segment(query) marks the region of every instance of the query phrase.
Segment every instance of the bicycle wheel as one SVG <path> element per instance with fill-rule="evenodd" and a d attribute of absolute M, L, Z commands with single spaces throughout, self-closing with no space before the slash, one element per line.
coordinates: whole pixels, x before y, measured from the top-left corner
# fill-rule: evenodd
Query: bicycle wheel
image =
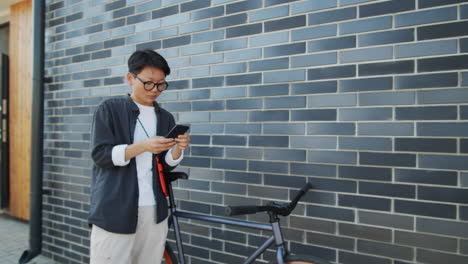
<path fill-rule="evenodd" d="M 331 264 L 331 263 L 327 261 L 316 257 L 305 255 L 287 255 L 284 261 L 285 264 Z M 276 263 L 278 262 L 274 261 L 270 263 Z"/>
<path fill-rule="evenodd" d="M 169 243 L 166 242 L 165 246 L 165 250 L 163 256 L 163 258 L 166 264 L 177 264 L 179 263 Z"/>

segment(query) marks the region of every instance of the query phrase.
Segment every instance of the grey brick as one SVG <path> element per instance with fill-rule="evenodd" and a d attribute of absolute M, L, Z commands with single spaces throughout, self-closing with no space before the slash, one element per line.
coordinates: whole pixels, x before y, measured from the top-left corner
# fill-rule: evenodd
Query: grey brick
<path fill-rule="evenodd" d="M 395 47 L 395 55 L 397 58 L 412 57 L 428 56 L 435 55 L 452 54 L 457 53 L 457 44 L 455 40 L 440 40 L 442 41 L 437 41 L 420 43 L 399 45 Z"/>
<path fill-rule="evenodd" d="M 304 42 L 300 42 L 298 43 L 289 44 L 283 45 L 273 46 L 264 48 L 264 57 L 270 57 L 281 56 L 305 53 L 305 44 Z"/>
<path fill-rule="evenodd" d="M 334 23 L 329 25 L 315 26 L 311 27 L 303 28 L 291 31 L 291 40 L 294 41 L 311 39 L 336 36 L 337 34 L 337 27 Z"/>
<path fill-rule="evenodd" d="M 309 109 L 307 110 L 292 110 L 291 113 L 291 120 L 294 121 L 335 121 L 337 117 L 337 114 L 336 109 Z"/>
<path fill-rule="evenodd" d="M 301 108 L 305 107 L 306 103 L 306 97 L 298 96 L 294 97 L 278 98 L 265 98 L 264 101 L 264 108 L 268 109 L 281 108 Z"/>
<path fill-rule="evenodd" d="M 192 56 L 191 63 L 193 65 L 200 65 L 213 64 L 218 63 L 223 61 L 223 54 L 219 53 L 214 53 L 216 54 L 207 54 Z"/>
<path fill-rule="evenodd" d="M 408 260 L 412 260 L 414 256 L 414 251 L 412 248 L 391 244 L 361 240 L 359 240 L 357 247 L 359 252 L 369 253 L 382 256 L 386 256 L 388 257 Z"/>
<path fill-rule="evenodd" d="M 359 222 L 366 224 L 382 226 L 401 229 L 412 230 L 414 229 L 414 217 L 399 215 L 373 212 L 363 211 L 359 211 Z"/>
<path fill-rule="evenodd" d="M 356 164 L 357 160 L 357 156 L 356 152 L 344 151 L 309 151 L 308 154 L 308 161 L 310 162 L 329 163 L 337 164 L 335 163 L 342 164 Z"/>
<path fill-rule="evenodd" d="M 261 125 L 259 124 L 254 124 L 242 123 L 240 124 L 225 124 L 225 128 L 226 134 L 260 134 L 261 129 Z"/>
<path fill-rule="evenodd" d="M 257 73 L 252 74 L 234 75 L 226 76 L 226 85 L 230 86 L 231 85 L 240 85 L 253 84 L 257 84 L 261 82 L 261 74 Z"/>
<path fill-rule="evenodd" d="M 379 47 L 375 48 L 368 48 L 352 50 L 342 51 L 340 54 L 340 62 L 344 63 L 353 62 L 369 61 L 390 59 L 393 58 L 393 47 Z"/>
<path fill-rule="evenodd" d="M 197 33 L 192 35 L 192 41 L 193 43 L 197 43 L 211 41 L 222 39 L 224 38 L 224 30 L 222 29 L 218 29 L 220 30 L 216 30 L 205 32 Z"/>
<path fill-rule="evenodd" d="M 260 23 L 255 23 L 257 24 L 241 25 L 243 26 L 229 27 L 226 31 L 226 38 L 231 38 L 238 37 L 242 36 L 253 35 L 261 33 L 263 29 L 263 25 Z"/>
<path fill-rule="evenodd" d="M 227 14 L 245 11 L 253 9 L 261 8 L 262 6 L 262 1 L 260 0 L 245 0 L 243 1 L 242 1 L 226 5 L 226 12 Z"/>
<path fill-rule="evenodd" d="M 422 122 L 417 124 L 417 136 L 441 136 L 462 137 L 466 137 L 468 134 L 468 123 L 463 122 L 446 123 Z"/>
<path fill-rule="evenodd" d="M 247 38 L 241 38 L 237 39 L 227 40 L 214 42 L 213 47 L 213 51 L 217 52 L 218 51 L 223 51 L 236 49 L 245 48 L 247 47 Z"/>
<path fill-rule="evenodd" d="M 246 170 L 247 163 L 245 160 L 241 160 L 235 159 L 237 160 L 229 159 L 216 159 L 212 158 L 212 167 L 215 168 L 221 169 L 236 170 Z"/>
<path fill-rule="evenodd" d="M 316 244 L 334 248 L 336 248 L 348 250 L 352 250 L 354 247 L 355 243 L 353 239 L 336 236 L 329 235 L 317 233 L 313 233 L 309 232 L 307 234 L 307 242 L 311 244 Z"/>
<path fill-rule="evenodd" d="M 201 31 L 209 30 L 210 28 L 210 21 L 206 20 L 202 20 L 204 21 L 193 22 L 193 23 L 186 24 L 179 26 L 179 34 L 184 34 Z"/>
<path fill-rule="evenodd" d="M 468 223 L 456 221 L 443 220 L 427 218 L 416 218 L 416 230 L 420 232 L 452 236 L 457 237 L 468 238 L 468 229 L 467 227 Z"/>
<path fill-rule="evenodd" d="M 287 95 L 289 92 L 289 88 L 288 84 L 275 84 L 273 85 L 269 85 L 251 86 L 249 90 L 249 94 L 251 97 L 254 96 L 266 96 L 283 95 Z"/>
<path fill-rule="evenodd" d="M 450 261 L 451 263 L 460 264 L 466 263 L 468 261 L 468 257 L 457 254 L 452 254 L 433 251 L 431 250 L 417 249 L 417 261 L 426 262 L 434 262 L 434 263 L 442 261 Z"/>
<path fill-rule="evenodd" d="M 236 148 L 228 147 L 230 148 L 226 148 L 225 153 L 226 153 L 226 157 L 232 158 L 251 159 L 261 159 L 263 156 L 263 152 L 261 148 L 254 148 L 250 147 L 246 148 Z"/>
<path fill-rule="evenodd" d="M 249 117 L 249 121 L 255 122 L 262 121 L 288 121 L 289 119 L 289 115 L 288 111 L 284 110 L 271 110 L 267 111 L 254 111 L 250 112 Z"/>
<path fill-rule="evenodd" d="M 336 7 L 336 2 L 334 1 L 324 1 L 306 0 L 308 1 L 304 1 L 297 3 L 295 3 L 291 4 L 291 10 L 292 14 L 302 13 L 307 12 Z"/>
<path fill-rule="evenodd" d="M 374 16 L 379 15 L 390 13 L 402 12 L 404 11 L 413 10 L 415 7 L 415 3 L 411 1 L 397 0 L 391 0 L 393 1 L 382 2 L 384 3 L 379 3 L 364 5 L 359 7 L 360 15 L 362 17 Z"/>
<path fill-rule="evenodd" d="M 281 19 L 264 22 L 264 23 L 265 32 L 268 32 L 281 30 L 299 27 L 305 26 L 306 24 L 306 18 L 305 14 L 300 16 L 290 17 Z"/>
<path fill-rule="evenodd" d="M 339 251 L 339 261 L 343 263 L 362 263 L 383 264 L 390 264 L 392 260 L 388 259 L 367 255 L 352 253 L 347 252 L 343 251 Z M 359 2 L 371 1 L 373 0 L 351 0 L 355 2 L 361 1 Z M 397 264 L 396 261 L 395 264 Z"/>
<path fill-rule="evenodd" d="M 342 221 L 354 222 L 355 214 L 353 210 L 346 209 L 334 207 L 313 205 L 308 205 L 307 208 L 307 216 L 309 216 L 328 219 L 332 219 Z"/>
<path fill-rule="evenodd" d="M 331 64 L 336 64 L 337 62 L 337 53 L 335 52 L 330 52 L 328 53 L 324 53 L 309 55 L 304 56 L 304 55 L 297 56 L 291 57 L 291 67 L 300 67 L 315 66 Z"/>
<path fill-rule="evenodd" d="M 342 149 L 365 150 L 370 150 L 391 151 L 392 149 L 392 140 L 389 138 L 383 138 L 363 137 L 339 137 L 339 148 Z"/>
<path fill-rule="evenodd" d="M 214 75 L 220 75 L 237 73 L 241 73 L 246 72 L 247 68 L 246 63 L 242 62 L 239 63 L 233 63 L 227 64 L 215 65 L 211 67 L 213 76 Z"/>
<path fill-rule="evenodd" d="M 220 88 L 212 89 L 211 94 L 211 98 L 226 98 L 241 97 L 245 97 L 247 93 L 247 91 L 246 87 L 230 87 L 228 88 Z"/>
<path fill-rule="evenodd" d="M 390 229 L 365 226 L 358 225 L 354 224 L 343 223 L 339 223 L 339 233 L 342 235 L 354 237 L 367 239 L 379 241 L 390 242 L 392 238 L 392 232 Z"/>
<path fill-rule="evenodd" d="M 229 111 L 231 112 L 215 112 L 211 113 L 211 121 L 216 122 L 241 122 L 247 120 L 247 112 L 235 112 Z"/>
<path fill-rule="evenodd" d="M 249 64 L 249 71 L 260 71 L 271 70 L 288 68 L 289 66 L 289 58 L 279 58 L 277 59 L 268 59 L 264 60 L 250 61 Z"/>
<path fill-rule="evenodd" d="M 332 22 L 347 20 L 356 18 L 357 13 L 355 7 L 349 7 L 351 8 L 346 8 L 328 11 L 314 13 L 308 15 L 309 17 L 309 25 L 314 24 L 322 24 Z"/>
<path fill-rule="evenodd" d="M 457 19 L 457 11 L 455 6 L 451 7 L 421 11 L 402 14 L 395 16 L 395 27 L 399 27 L 424 24 L 431 23 L 446 21 L 455 20 Z"/>
<path fill-rule="evenodd" d="M 359 91 L 386 90 L 391 90 L 393 81 L 391 77 L 376 77 L 374 78 L 363 78 L 347 80 L 340 80 L 339 83 L 340 88 L 340 92 L 355 92 Z"/>
<path fill-rule="evenodd" d="M 353 65 L 344 65 L 344 66 L 322 67 L 324 68 L 310 69 L 308 71 L 308 80 L 332 79 L 339 78 L 353 77 L 356 76 L 356 67 Z"/>
<path fill-rule="evenodd" d="M 225 62 L 240 61 L 252 59 L 256 59 L 261 58 L 261 54 L 262 52 L 261 48 L 254 48 L 252 49 L 243 50 L 239 51 L 227 52 L 225 54 Z"/>
<path fill-rule="evenodd" d="M 165 38 L 170 36 L 174 36 L 178 34 L 178 32 L 177 27 L 169 27 L 171 28 L 167 28 L 159 30 L 158 30 L 151 32 L 151 38 L 154 39 L 160 39 Z"/>
<path fill-rule="evenodd" d="M 346 121 L 367 120 L 392 120 L 392 108 L 343 108 L 339 110 L 339 114 L 340 120 Z"/>
<path fill-rule="evenodd" d="M 292 85 L 292 89 L 291 94 L 310 94 L 329 93 L 333 93 L 337 91 L 337 81 L 321 81 L 319 82 L 315 82 L 293 83 Z"/>
<path fill-rule="evenodd" d="M 355 133 L 355 127 L 354 123 L 308 123 L 307 128 L 307 134 L 310 135 L 354 135 Z"/>
<path fill-rule="evenodd" d="M 395 82 L 395 89 L 404 89 L 425 88 L 448 87 L 458 86 L 458 74 L 449 72 L 451 73 L 444 73 L 424 74 L 401 76 L 397 76 Z"/>
<path fill-rule="evenodd" d="M 308 96 L 308 102 L 307 106 L 310 108 L 321 107 L 330 107 L 337 106 L 335 107 L 348 106 L 355 106 L 357 103 L 357 98 L 355 94 L 327 94 L 325 95 L 314 95 Z"/>
<path fill-rule="evenodd" d="M 340 35 L 356 33 L 362 32 L 373 31 L 377 30 L 388 29 L 392 27 L 392 16 L 386 16 L 384 17 L 373 18 L 367 19 L 363 19 L 355 21 L 345 22 L 339 23 L 339 29 Z"/>
<path fill-rule="evenodd" d="M 468 89 L 457 88 L 455 89 L 440 89 L 434 90 L 418 91 L 418 102 L 421 104 L 445 104 L 460 103 L 464 103 L 468 102 Z"/>
<path fill-rule="evenodd" d="M 305 70 L 301 69 L 297 70 L 278 71 L 270 72 L 265 72 L 264 75 L 264 83 L 286 82 L 301 81 L 305 80 Z"/>
<path fill-rule="evenodd" d="M 266 8 L 256 11 L 250 11 L 249 14 L 249 22 L 254 22 L 262 20 L 268 20 L 268 19 L 281 17 L 290 15 L 289 14 L 289 9 L 287 5 L 283 5 L 283 6 L 274 7 L 270 8 Z"/>
<path fill-rule="evenodd" d="M 411 91 L 406 92 L 384 92 L 362 93 L 359 94 L 359 104 L 363 106 L 378 105 L 409 105 L 415 103 L 415 92 Z"/>
<path fill-rule="evenodd" d="M 215 6 L 217 7 L 206 8 L 208 9 L 199 10 L 192 12 L 192 20 L 195 21 L 208 18 L 217 17 L 224 15 L 224 6 Z"/>
<path fill-rule="evenodd" d="M 325 136 L 291 136 L 290 145 L 290 147 L 295 148 L 302 148 L 323 149 L 335 149 L 337 145 L 337 138 L 332 136 L 329 137 Z"/>
<path fill-rule="evenodd" d="M 288 173 L 288 163 L 284 162 L 277 162 L 257 161 L 249 161 L 249 171 L 265 172 L 278 173 Z"/>
<path fill-rule="evenodd" d="M 199 44 L 195 45 L 185 46 L 182 48 L 180 50 L 181 55 L 192 55 L 204 53 L 209 53 L 211 50 L 211 44 L 209 43 L 202 43 L 204 44 Z"/>
<path fill-rule="evenodd" d="M 264 46 L 267 45 L 276 44 L 287 43 L 289 39 L 289 33 L 285 31 L 281 31 L 281 32 L 268 33 L 264 33 L 257 36 L 251 36 L 249 39 L 249 43 L 250 47 Z"/>
<path fill-rule="evenodd" d="M 199 122 L 208 122 L 210 118 L 210 113 L 208 112 L 182 112 L 184 113 L 179 113 L 179 122 L 188 123 L 188 122 L 192 123 Z"/>
<path fill-rule="evenodd" d="M 266 123 L 264 124 L 263 125 L 263 132 L 266 134 L 274 134 L 295 135 L 304 135 L 305 133 L 305 125 L 303 124 L 291 123 L 283 124 L 285 123 Z"/>

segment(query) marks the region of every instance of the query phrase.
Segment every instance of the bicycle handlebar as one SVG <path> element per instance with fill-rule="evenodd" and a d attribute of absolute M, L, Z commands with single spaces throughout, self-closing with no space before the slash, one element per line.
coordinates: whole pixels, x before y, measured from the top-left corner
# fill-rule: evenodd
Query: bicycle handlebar
<path fill-rule="evenodd" d="M 295 208 L 298 202 L 303 196 L 307 191 L 313 187 L 311 183 L 306 183 L 299 191 L 290 203 L 280 204 L 274 203 L 270 203 L 264 206 L 251 206 L 253 205 L 245 206 L 227 206 L 225 209 L 225 215 L 229 216 L 249 214 L 254 214 L 258 212 L 267 211 L 276 213 L 280 215 L 286 216 L 290 214 Z"/>

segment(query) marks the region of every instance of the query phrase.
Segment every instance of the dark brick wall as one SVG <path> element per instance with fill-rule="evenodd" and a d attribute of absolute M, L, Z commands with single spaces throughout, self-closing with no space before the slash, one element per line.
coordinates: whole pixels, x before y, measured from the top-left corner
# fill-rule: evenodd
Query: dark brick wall
<path fill-rule="evenodd" d="M 175 187 L 180 209 L 222 216 L 224 205 L 261 204 L 271 200 L 287 201 L 304 182 L 310 182 L 316 187 L 298 206 L 291 217 L 282 221 L 290 248 L 297 253 L 313 253 L 333 262 L 347 264 L 468 263 L 468 54 L 468 0 L 302 0 L 193 0 L 113 0 L 47 0 L 46 29 L 46 74 L 53 82 L 46 84 L 45 121 L 44 184 L 51 192 L 44 200 L 44 236 L 43 253 L 62 263 L 88 263 L 89 230 L 85 219 L 88 210 L 92 163 L 90 159 L 90 127 L 95 106 L 104 98 L 124 94 L 131 89 L 123 82 L 128 56 L 137 49 L 148 48 L 155 49 L 167 58 L 173 71 L 169 79 L 171 86 L 158 100 L 174 114 L 178 122 L 191 124 L 192 144 L 180 169 L 190 173 L 190 180 L 179 182 Z M 258 245 L 264 235 L 255 231 L 189 221 L 182 222 L 190 263 L 240 263 L 240 259 Z M 253 221 L 266 221 L 264 214 L 241 217 Z M 271 251 L 260 263 L 273 256 Z"/>

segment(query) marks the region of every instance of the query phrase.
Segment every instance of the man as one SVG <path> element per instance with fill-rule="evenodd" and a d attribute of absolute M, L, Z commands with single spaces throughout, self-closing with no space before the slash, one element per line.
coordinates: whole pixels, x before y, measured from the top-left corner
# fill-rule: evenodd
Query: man
<path fill-rule="evenodd" d="M 160 263 L 163 254 L 168 228 L 167 220 L 168 212 L 167 200 L 162 191 L 158 176 L 157 163 L 163 166 L 165 171 L 170 171 L 183 159 L 183 151 L 189 146 L 190 138 L 187 134 L 181 135 L 174 139 L 164 137 L 175 124 L 174 117 L 168 112 L 159 106 L 155 100 L 168 86 L 165 80 L 170 71 L 167 61 L 159 54 L 151 50 L 135 51 L 128 60 L 129 71 L 126 76 L 127 82 L 133 88 L 130 96 L 107 99 L 100 104 L 96 110 L 94 117 L 92 137 L 93 141 L 92 158 L 94 162 L 89 221 L 92 226 L 90 248 L 90 264 L 97 264 L 129 264 Z"/>

